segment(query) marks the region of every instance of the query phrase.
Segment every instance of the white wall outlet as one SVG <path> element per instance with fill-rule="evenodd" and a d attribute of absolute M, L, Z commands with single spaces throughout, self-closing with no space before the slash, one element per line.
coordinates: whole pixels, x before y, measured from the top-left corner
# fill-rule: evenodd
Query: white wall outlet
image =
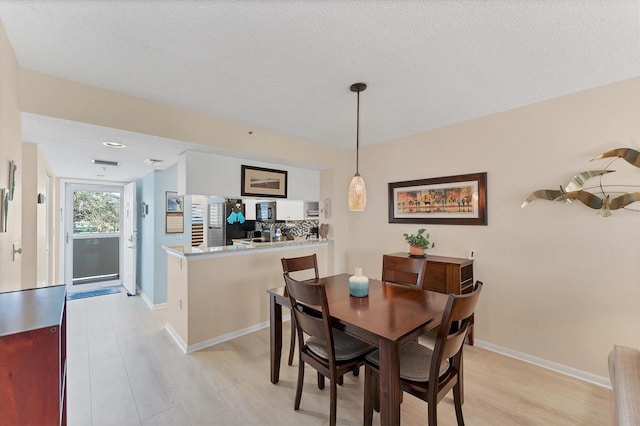
<path fill-rule="evenodd" d="M 178 301 L 179 309 L 182 310 L 182 300 L 181 297 Z"/>
<path fill-rule="evenodd" d="M 469 250 L 468 255 L 468 259 L 473 260 L 475 256 L 475 251 L 473 250 Z"/>

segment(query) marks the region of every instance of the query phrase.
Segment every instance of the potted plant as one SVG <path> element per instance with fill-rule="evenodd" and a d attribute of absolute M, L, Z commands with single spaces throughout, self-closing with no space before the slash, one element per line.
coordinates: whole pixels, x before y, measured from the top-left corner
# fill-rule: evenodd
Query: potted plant
<path fill-rule="evenodd" d="M 403 234 L 405 239 L 410 245 L 410 249 L 409 254 L 415 256 L 425 256 L 425 250 L 431 247 L 434 247 L 435 244 L 429 242 L 429 234 L 424 234 L 426 229 L 422 228 L 418 230 L 417 234 L 409 234 L 405 233 Z"/>

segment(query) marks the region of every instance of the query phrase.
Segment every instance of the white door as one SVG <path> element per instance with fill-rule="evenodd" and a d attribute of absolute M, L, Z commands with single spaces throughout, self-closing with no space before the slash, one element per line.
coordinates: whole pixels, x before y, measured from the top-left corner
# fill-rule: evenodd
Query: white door
<path fill-rule="evenodd" d="M 123 242 L 124 246 L 123 255 L 122 283 L 127 291 L 128 295 L 136 295 L 136 263 L 137 241 L 136 195 L 136 184 L 133 182 L 128 184 L 124 188 L 123 228 Z"/>

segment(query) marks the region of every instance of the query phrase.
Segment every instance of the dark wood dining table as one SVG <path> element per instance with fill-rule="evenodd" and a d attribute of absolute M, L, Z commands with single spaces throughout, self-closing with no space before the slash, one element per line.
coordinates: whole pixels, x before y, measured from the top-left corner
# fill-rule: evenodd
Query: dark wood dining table
<path fill-rule="evenodd" d="M 349 296 L 348 279 L 350 274 L 340 274 L 318 279 L 307 280 L 310 282 L 323 282 L 326 289 L 332 323 L 335 328 L 379 348 L 380 354 L 380 412 L 382 425 L 399 425 L 401 396 L 400 380 L 399 349 L 402 344 L 419 336 L 425 332 L 436 328 L 439 324 L 449 296 L 446 294 L 370 279 L 369 296 L 361 298 Z M 279 379 L 282 344 L 282 306 L 290 307 L 290 302 L 285 286 L 268 290 L 270 309 L 270 346 L 271 382 L 275 384 Z"/>

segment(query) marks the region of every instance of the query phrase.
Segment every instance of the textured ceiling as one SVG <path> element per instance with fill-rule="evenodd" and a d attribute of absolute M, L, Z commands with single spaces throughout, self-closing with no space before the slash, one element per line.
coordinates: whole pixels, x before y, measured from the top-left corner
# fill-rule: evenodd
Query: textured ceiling
<path fill-rule="evenodd" d="M 23 68 L 309 140 L 352 150 L 355 145 L 355 95 L 348 90 L 351 83 L 362 81 L 369 85 L 361 95 L 361 146 L 378 143 L 538 101 L 640 75 L 640 2 L 608 0 L 550 1 L 499 0 L 495 1 L 156 1 L 0 1 L 0 15 L 19 62 Z M 39 119 L 33 115 L 25 124 L 25 137 L 38 133 L 27 128 Z M 30 141 L 47 144 L 45 133 Z M 55 123 L 48 122 L 49 132 L 55 132 Z"/>

